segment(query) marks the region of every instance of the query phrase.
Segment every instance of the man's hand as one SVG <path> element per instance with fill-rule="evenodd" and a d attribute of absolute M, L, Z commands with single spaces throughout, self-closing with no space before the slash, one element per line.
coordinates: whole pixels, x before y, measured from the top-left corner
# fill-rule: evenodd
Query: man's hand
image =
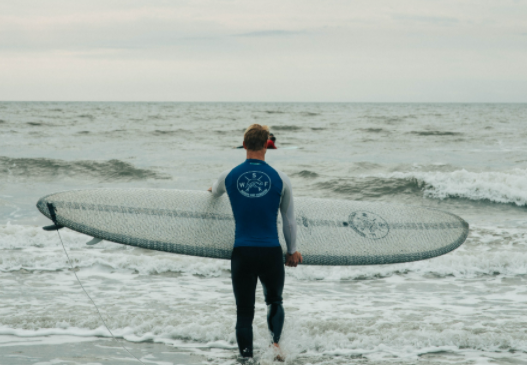
<path fill-rule="evenodd" d="M 297 267 L 298 263 L 302 263 L 303 260 L 302 257 L 301 253 L 298 251 L 294 252 L 296 253 L 290 254 L 286 254 L 286 261 L 285 265 L 291 267 Z"/>
<path fill-rule="evenodd" d="M 212 187 L 208 187 L 210 188 L 206 191 L 212 192 Z"/>

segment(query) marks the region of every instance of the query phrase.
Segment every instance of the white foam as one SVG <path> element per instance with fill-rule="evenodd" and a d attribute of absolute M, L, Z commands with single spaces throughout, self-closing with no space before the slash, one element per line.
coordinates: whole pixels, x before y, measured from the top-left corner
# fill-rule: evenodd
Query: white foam
<path fill-rule="evenodd" d="M 160 274 L 170 272 L 213 277 L 223 275 L 229 267 L 229 262 L 224 260 L 206 259 L 138 249 L 128 246 L 105 241 L 93 246 L 87 246 L 86 243 L 91 237 L 63 228 L 60 232 L 65 245 L 73 261 L 73 265 L 78 268 L 98 267 L 100 269 L 126 270 L 144 274 Z M 56 232 L 46 232 L 39 227 L 8 224 L 0 227 L 0 250 L 6 250 L 0 257 L 0 271 L 30 270 L 51 271 L 69 269 L 69 265 Z"/>
<path fill-rule="evenodd" d="M 79 328 L 66 330 L 66 329 L 53 328 L 34 330 L 27 330 L 11 328 L 4 326 L 0 326 L 0 347 L 21 346 L 48 345 L 72 343 L 90 341 L 95 341 L 100 337 L 105 337 L 103 333 L 107 332 L 103 327 L 93 330 L 81 329 Z"/>
<path fill-rule="evenodd" d="M 300 280 L 315 281 L 321 280 L 334 281 L 379 278 L 399 275 L 420 277 L 430 275 L 442 277 L 451 276 L 462 278 L 470 278 L 489 275 L 517 276 L 527 274 L 527 229 L 481 226 L 473 225 L 467 241 L 457 250 L 441 257 L 418 262 L 398 264 L 352 267 L 310 267 L 306 266 L 286 270 L 287 275 Z M 230 277 L 230 262 L 226 260 L 207 259 L 139 249 L 127 246 L 104 241 L 92 247 L 85 244 L 89 237 L 63 228 L 61 235 L 75 267 L 103 272 L 119 271 L 149 275 L 174 273 L 207 277 Z M 8 224 L 0 227 L 0 249 L 4 250 L 0 258 L 0 271 L 11 272 L 19 270 L 36 271 L 47 271 L 68 270 L 69 266 L 56 232 L 46 232 L 37 227 Z"/>
<path fill-rule="evenodd" d="M 524 305 L 526 294 L 521 283 L 527 272 L 526 229 L 474 226 L 467 242 L 456 251 L 435 259 L 405 264 L 357 267 L 309 267 L 287 268 L 285 295 L 286 324 L 281 344 L 289 359 L 317 363 L 335 358 L 346 359 L 361 356 L 375 362 L 390 361 L 396 358 L 402 361 L 415 361 L 423 354 L 441 351 L 458 354 L 468 351 L 487 353 L 494 351 L 527 351 L 527 342 L 521 326 L 525 321 Z M 63 237 L 82 282 L 99 307 L 106 322 L 117 337 L 133 342 L 154 341 L 213 357 L 217 364 L 236 353 L 235 324 L 235 306 L 229 274 L 229 262 L 140 250 L 106 242 L 94 247 L 85 246 L 86 236 L 62 229 Z M 109 337 L 94 309 L 69 270 L 56 233 L 42 231 L 37 227 L 11 225 L 0 229 L 0 277 L 3 306 L 0 310 L 0 334 L 27 339 L 45 336 Z M 270 363 L 273 355 L 268 343 L 265 305 L 260 286 L 257 291 L 256 315 L 254 323 L 256 347 L 262 359 Z M 18 269 L 31 270 L 19 274 Z"/>
<path fill-rule="evenodd" d="M 451 172 L 441 172 L 437 171 L 431 172 L 396 172 L 385 174 L 379 174 L 374 176 L 395 179 L 415 179 L 424 186 L 424 194 L 429 197 L 442 199 L 450 197 L 459 197 L 474 200 L 488 200 L 499 203 L 511 203 L 521 206 L 527 205 L 527 170 L 518 168 L 505 172 L 471 172 L 464 169 Z"/>

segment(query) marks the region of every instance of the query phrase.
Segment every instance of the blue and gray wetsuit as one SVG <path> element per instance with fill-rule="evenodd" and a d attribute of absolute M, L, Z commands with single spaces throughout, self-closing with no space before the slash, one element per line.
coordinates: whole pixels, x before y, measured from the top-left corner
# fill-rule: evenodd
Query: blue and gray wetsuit
<path fill-rule="evenodd" d="M 235 240 L 231 263 L 231 273 L 237 308 L 237 316 L 236 333 L 240 354 L 245 357 L 252 357 L 252 323 L 254 316 L 255 293 L 257 278 L 261 281 L 268 310 L 268 325 L 273 337 L 273 342 L 278 343 L 284 322 L 284 313 L 282 305 L 282 294 L 285 276 L 282 251 L 278 237 L 278 211 L 282 214 L 283 228 L 288 253 L 296 253 L 296 225 L 291 184 L 289 178 L 283 173 L 273 168 L 263 161 L 248 158 L 245 162 L 230 170 L 223 172 L 212 188 L 212 194 L 217 197 L 227 192 L 232 208 L 235 221 Z"/>

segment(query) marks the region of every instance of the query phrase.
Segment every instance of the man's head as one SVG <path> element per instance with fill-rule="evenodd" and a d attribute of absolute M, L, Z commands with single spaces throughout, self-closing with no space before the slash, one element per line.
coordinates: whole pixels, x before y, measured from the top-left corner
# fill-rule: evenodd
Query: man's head
<path fill-rule="evenodd" d="M 244 146 L 247 150 L 254 151 L 259 151 L 267 147 L 267 141 L 269 138 L 269 130 L 268 126 L 264 126 L 257 124 L 253 124 L 246 129 L 244 136 Z"/>

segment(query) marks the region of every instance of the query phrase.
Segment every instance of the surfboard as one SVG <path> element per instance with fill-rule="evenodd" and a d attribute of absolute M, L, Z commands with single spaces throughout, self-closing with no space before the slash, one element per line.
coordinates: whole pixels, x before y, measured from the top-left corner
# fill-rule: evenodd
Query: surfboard
<path fill-rule="evenodd" d="M 235 235 L 235 223 L 228 196 L 216 198 L 206 191 L 196 191 L 153 189 L 93 189 L 62 192 L 42 197 L 36 207 L 56 224 L 93 237 L 91 244 L 104 240 L 137 247 L 180 254 L 221 259 L 230 259 Z M 320 199 L 298 197 L 294 199 L 297 227 L 297 249 L 302 253 L 305 265 L 365 265 L 399 263 L 427 259 L 448 253 L 461 245 L 467 237 L 469 230 L 468 223 L 454 214 L 425 207 L 372 202 Z M 282 223 L 280 216 L 277 221 L 281 244 L 284 254 L 286 245 L 281 230 Z"/>

